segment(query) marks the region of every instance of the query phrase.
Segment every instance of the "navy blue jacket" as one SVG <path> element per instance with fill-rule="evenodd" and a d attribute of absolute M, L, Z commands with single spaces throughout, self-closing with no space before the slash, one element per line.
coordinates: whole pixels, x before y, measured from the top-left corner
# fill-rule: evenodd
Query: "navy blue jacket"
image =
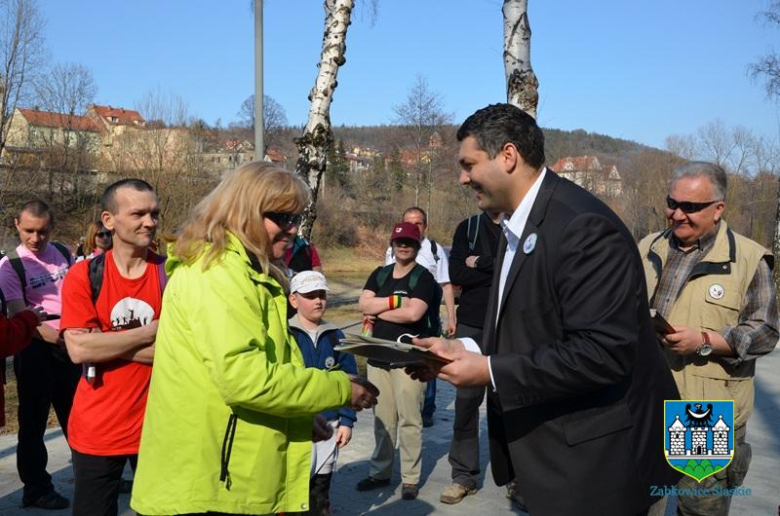
<path fill-rule="evenodd" d="M 289 331 L 297 343 L 302 353 L 306 367 L 314 367 L 324 370 L 330 369 L 341 371 L 350 374 L 357 375 L 357 367 L 355 359 L 352 354 L 336 352 L 333 348 L 339 344 L 339 339 L 344 337 L 343 332 L 337 327 L 329 323 L 322 321 L 318 329 L 318 340 L 316 348 L 308 332 L 302 327 L 297 314 L 289 320 Z M 321 414 L 328 420 L 340 419 L 338 424 L 353 427 L 356 418 L 356 412 L 347 406 L 334 410 L 325 411 Z"/>

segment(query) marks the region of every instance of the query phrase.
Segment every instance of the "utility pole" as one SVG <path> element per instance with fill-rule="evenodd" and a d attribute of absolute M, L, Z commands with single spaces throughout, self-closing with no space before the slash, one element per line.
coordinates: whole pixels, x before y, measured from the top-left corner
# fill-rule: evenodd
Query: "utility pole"
<path fill-rule="evenodd" d="M 255 161 L 262 161 L 265 157 L 264 132 L 263 101 L 264 97 L 263 88 L 263 0 L 254 0 L 255 10 L 255 94 Z"/>

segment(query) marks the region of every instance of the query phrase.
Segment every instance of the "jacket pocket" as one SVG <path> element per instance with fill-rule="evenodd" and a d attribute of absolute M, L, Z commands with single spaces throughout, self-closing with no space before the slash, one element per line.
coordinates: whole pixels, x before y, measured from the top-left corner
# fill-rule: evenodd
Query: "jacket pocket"
<path fill-rule="evenodd" d="M 572 446 L 595 439 L 632 427 L 633 423 L 629 409 L 623 402 L 610 407 L 587 410 L 585 413 L 573 415 L 570 419 L 565 420 L 562 425 L 567 444 Z"/>

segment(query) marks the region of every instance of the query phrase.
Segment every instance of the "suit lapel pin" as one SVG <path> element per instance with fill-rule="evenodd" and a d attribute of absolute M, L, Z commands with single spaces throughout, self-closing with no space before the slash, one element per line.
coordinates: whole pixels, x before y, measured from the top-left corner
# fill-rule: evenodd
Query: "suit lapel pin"
<path fill-rule="evenodd" d="M 537 233 L 531 233 L 526 239 L 523 245 L 523 250 L 526 255 L 530 254 L 534 251 L 537 239 Z"/>

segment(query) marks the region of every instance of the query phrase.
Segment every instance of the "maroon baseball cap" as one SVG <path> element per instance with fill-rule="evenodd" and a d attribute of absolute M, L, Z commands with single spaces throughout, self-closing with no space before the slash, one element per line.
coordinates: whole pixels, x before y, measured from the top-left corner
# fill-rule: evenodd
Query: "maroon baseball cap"
<path fill-rule="evenodd" d="M 420 242 L 421 238 L 419 228 L 414 224 L 407 222 L 403 222 L 395 224 L 395 225 L 392 231 L 390 239 L 391 241 L 399 239 L 408 239 Z"/>

